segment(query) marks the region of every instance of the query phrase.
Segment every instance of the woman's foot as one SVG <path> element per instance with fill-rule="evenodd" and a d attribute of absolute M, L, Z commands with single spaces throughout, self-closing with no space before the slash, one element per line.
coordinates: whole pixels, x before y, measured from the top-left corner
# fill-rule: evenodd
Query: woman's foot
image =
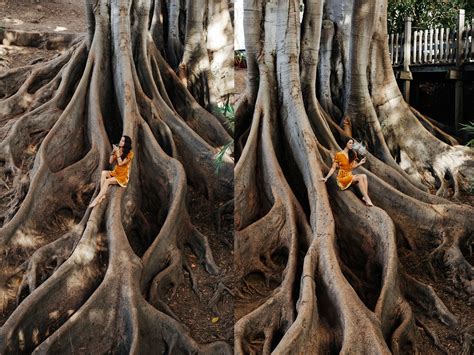
<path fill-rule="evenodd" d="M 367 197 L 362 197 L 362 200 L 365 202 L 366 206 L 371 207 L 373 207 L 374 206 L 372 202 L 369 197 L 365 198 Z"/>
<path fill-rule="evenodd" d="M 91 208 L 95 207 L 97 203 L 97 198 L 95 198 L 89 205 L 88 207 Z"/>
<path fill-rule="evenodd" d="M 91 203 L 89 206 L 91 208 L 95 207 L 98 204 L 102 202 L 105 198 L 105 196 L 100 196 L 102 197 L 97 196 Z"/>

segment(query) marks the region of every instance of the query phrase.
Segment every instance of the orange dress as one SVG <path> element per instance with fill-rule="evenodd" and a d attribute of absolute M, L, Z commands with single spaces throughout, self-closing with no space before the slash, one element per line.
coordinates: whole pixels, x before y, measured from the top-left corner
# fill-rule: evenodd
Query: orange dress
<path fill-rule="evenodd" d="M 347 189 L 351 185 L 353 177 L 352 172 L 353 162 L 351 163 L 349 162 L 349 158 L 341 151 L 335 154 L 334 158 L 334 162 L 336 162 L 338 166 L 339 170 L 337 176 L 337 183 L 340 189 L 343 190 Z"/>
<path fill-rule="evenodd" d="M 134 156 L 134 152 L 130 151 L 127 156 L 129 160 L 126 164 L 120 166 L 120 165 L 116 164 L 113 170 L 110 175 L 110 176 L 115 177 L 118 183 L 121 187 L 126 187 L 128 183 L 130 170 L 131 163 Z"/>

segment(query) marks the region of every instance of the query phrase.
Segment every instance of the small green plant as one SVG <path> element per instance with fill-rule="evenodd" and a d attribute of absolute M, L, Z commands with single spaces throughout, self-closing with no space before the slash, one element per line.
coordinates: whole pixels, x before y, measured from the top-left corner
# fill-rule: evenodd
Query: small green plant
<path fill-rule="evenodd" d="M 231 141 L 224 145 L 221 149 L 215 156 L 214 160 L 214 164 L 216 169 L 216 173 L 219 174 L 220 169 L 222 165 L 223 159 L 228 149 L 231 149 L 233 146 L 234 142 L 232 139 Z"/>
<path fill-rule="evenodd" d="M 219 106 L 219 110 L 221 113 L 227 120 L 227 122 L 233 133 L 234 129 L 235 119 L 235 114 L 234 107 L 228 103 L 227 103 L 220 107 Z"/>
<path fill-rule="evenodd" d="M 247 68 L 247 62 L 246 53 L 245 51 L 237 50 L 235 51 L 234 52 L 234 66 L 240 68 Z"/>
<path fill-rule="evenodd" d="M 466 132 L 468 136 L 474 136 L 474 121 L 470 121 L 469 123 L 465 124 L 461 124 L 462 127 L 464 127 L 460 130 Z M 473 138 L 469 140 L 466 145 L 470 147 L 474 147 L 474 138 Z"/>
<path fill-rule="evenodd" d="M 227 96 L 225 103 L 222 106 L 218 107 L 219 112 L 226 118 L 228 126 L 229 126 L 231 131 L 234 132 L 235 120 L 235 114 L 234 107 L 229 102 L 231 96 Z M 228 150 L 233 148 L 234 141 L 233 139 L 230 141 L 221 148 L 219 152 L 215 155 L 214 162 L 216 169 L 216 173 L 219 174 L 220 167 L 222 166 L 223 159 L 227 151 Z"/>

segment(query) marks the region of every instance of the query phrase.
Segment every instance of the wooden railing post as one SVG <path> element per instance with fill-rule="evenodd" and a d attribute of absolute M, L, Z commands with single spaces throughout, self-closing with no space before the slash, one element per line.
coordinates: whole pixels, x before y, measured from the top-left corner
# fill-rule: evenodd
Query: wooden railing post
<path fill-rule="evenodd" d="M 463 88 L 462 73 L 463 51 L 464 47 L 463 38 L 464 29 L 465 13 L 465 9 L 459 9 L 458 15 L 457 28 L 457 37 L 456 60 L 456 71 L 455 80 L 456 78 L 455 87 L 455 128 L 457 132 L 460 128 L 460 124 L 463 120 Z"/>
<path fill-rule="evenodd" d="M 404 42 L 403 59 L 403 69 L 400 73 L 400 79 L 403 80 L 402 93 L 406 102 L 409 103 L 410 95 L 410 82 L 413 78 L 409 68 L 411 59 L 411 29 L 412 19 L 409 15 L 405 20 Z"/>
<path fill-rule="evenodd" d="M 465 64 L 474 62 L 474 19 L 471 20 L 471 24 L 465 25 L 465 10 L 459 9 L 457 17 L 457 28 L 453 29 L 447 28 L 433 28 L 412 32 L 412 17 L 405 18 L 405 26 L 404 33 L 390 34 L 387 38 L 389 44 L 392 66 L 401 68 L 396 77 L 401 81 L 402 93 L 406 102 L 410 102 L 410 87 L 413 76 L 409 65 L 420 65 L 425 66 L 447 64 L 448 68 L 435 68 L 435 70 L 446 70 L 446 78 L 455 82 L 455 110 L 454 125 L 457 132 L 464 120 L 463 111 L 463 72 Z M 430 71 L 429 68 L 417 68 L 421 71 Z"/>

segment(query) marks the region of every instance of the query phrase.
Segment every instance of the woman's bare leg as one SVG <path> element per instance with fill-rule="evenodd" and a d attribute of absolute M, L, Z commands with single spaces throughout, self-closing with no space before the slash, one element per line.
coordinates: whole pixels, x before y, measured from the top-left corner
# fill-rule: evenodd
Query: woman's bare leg
<path fill-rule="evenodd" d="M 361 180 L 361 188 L 363 188 L 363 193 L 367 198 L 368 194 L 368 186 L 367 179 L 365 174 L 361 174 L 360 176 Z"/>
<path fill-rule="evenodd" d="M 373 206 L 373 204 L 369 196 L 368 195 L 368 183 L 367 176 L 364 174 L 357 174 L 359 175 L 354 175 L 353 180 L 354 181 L 359 183 L 359 187 L 363 196 L 363 200 L 365 201 L 368 206 Z"/>
<path fill-rule="evenodd" d="M 367 198 L 369 201 L 370 199 L 368 195 L 368 184 L 366 175 L 363 174 L 361 177 L 362 179 L 364 190 L 365 198 L 367 202 Z"/>
<path fill-rule="evenodd" d="M 90 208 L 95 207 L 98 203 L 102 202 L 105 197 L 106 194 L 109 186 L 112 185 L 118 184 L 118 183 L 115 177 L 110 177 L 112 178 L 107 178 L 105 179 L 102 187 L 99 193 L 89 206 Z"/>
<path fill-rule="evenodd" d="M 366 175 L 364 174 L 362 174 L 362 178 L 364 182 L 365 195 L 365 199 L 366 203 L 370 206 L 373 206 L 373 204 L 368 194 L 368 180 Z"/>
<path fill-rule="evenodd" d="M 107 170 L 103 170 L 105 171 L 102 171 L 101 175 L 100 188 L 102 190 L 104 184 L 106 179 L 110 177 L 110 175 L 111 171 Z"/>

